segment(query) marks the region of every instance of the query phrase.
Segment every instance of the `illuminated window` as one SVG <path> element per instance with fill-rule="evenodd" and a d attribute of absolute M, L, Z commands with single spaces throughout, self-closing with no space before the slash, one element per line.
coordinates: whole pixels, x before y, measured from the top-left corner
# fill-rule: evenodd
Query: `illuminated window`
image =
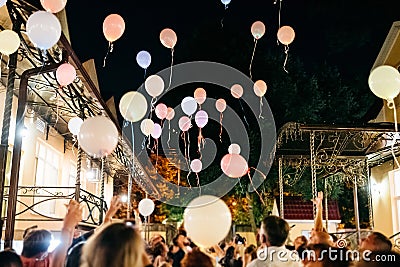
<path fill-rule="evenodd" d="M 399 232 L 400 230 L 400 170 L 394 170 L 390 176 L 389 174 L 390 180 L 391 195 L 392 205 L 393 227 L 394 232 Z"/>
<path fill-rule="evenodd" d="M 60 161 L 61 157 L 59 152 L 43 142 L 39 141 L 37 144 L 36 153 L 36 162 L 35 185 L 37 187 L 43 187 L 35 192 L 34 203 L 36 204 L 35 211 L 41 214 L 46 215 L 55 215 L 55 204 L 56 204 L 54 200 L 45 200 L 52 196 L 52 193 L 58 184 L 59 171 L 60 167 Z"/>

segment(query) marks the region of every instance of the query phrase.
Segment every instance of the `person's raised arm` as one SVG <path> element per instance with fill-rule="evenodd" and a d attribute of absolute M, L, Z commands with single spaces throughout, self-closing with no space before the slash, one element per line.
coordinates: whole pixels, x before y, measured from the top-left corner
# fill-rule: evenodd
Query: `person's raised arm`
<path fill-rule="evenodd" d="M 110 206 L 105 215 L 105 216 L 103 224 L 106 224 L 112 222 L 112 218 L 121 207 L 122 206 L 122 202 L 120 197 L 118 196 L 113 196 L 112 200 L 111 198 Z"/>
<path fill-rule="evenodd" d="M 314 229 L 316 232 L 320 232 L 324 231 L 323 224 L 323 219 L 322 215 L 323 209 L 322 205 L 323 197 L 323 192 L 321 191 L 322 192 L 318 192 L 318 195 L 316 199 L 314 200 L 313 201 L 316 206 L 316 215 L 314 223 Z"/>
<path fill-rule="evenodd" d="M 61 230 L 61 237 L 60 244 L 56 248 L 51 255 L 50 262 L 50 267 L 64 267 L 68 248 L 71 245 L 74 233 L 75 227 L 82 219 L 82 206 L 75 200 L 71 199 L 68 205 L 66 205 L 67 209 L 67 213 L 64 218 L 63 222 L 63 226 Z"/>

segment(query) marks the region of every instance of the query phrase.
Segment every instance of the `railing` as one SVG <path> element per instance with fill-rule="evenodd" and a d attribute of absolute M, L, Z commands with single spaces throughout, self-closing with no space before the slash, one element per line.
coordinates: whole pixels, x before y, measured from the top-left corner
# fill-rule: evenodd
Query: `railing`
<path fill-rule="evenodd" d="M 58 187 L 36 186 L 19 186 L 17 200 L 19 207 L 17 210 L 15 221 L 62 221 L 65 214 L 61 212 L 58 214 L 55 212 L 57 207 L 62 206 L 75 197 L 75 187 Z M 95 226 L 101 224 L 100 216 L 101 212 L 104 212 L 108 209 L 106 203 L 99 197 L 85 190 L 81 189 L 80 192 L 80 202 L 84 207 L 84 216 L 82 222 L 86 224 Z M 9 191 L 9 186 L 5 187 L 4 201 L 8 201 Z"/>

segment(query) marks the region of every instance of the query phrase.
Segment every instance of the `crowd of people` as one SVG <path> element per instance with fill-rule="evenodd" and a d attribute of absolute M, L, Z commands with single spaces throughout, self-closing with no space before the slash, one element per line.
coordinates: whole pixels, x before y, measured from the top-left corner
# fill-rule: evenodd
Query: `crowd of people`
<path fill-rule="evenodd" d="M 47 252 L 53 235 L 45 229 L 30 228 L 24 233 L 23 248 L 20 256 L 11 250 L 0 251 L 0 267 L 108 267 L 112 266 L 125 267 L 263 267 L 267 266 L 342 267 L 354 266 L 358 267 L 397 266 L 400 262 L 400 254 L 394 251 L 391 241 L 380 232 L 372 232 L 365 238 L 361 240 L 358 250 L 353 251 L 337 242 L 332 235 L 328 234 L 322 225 L 322 193 L 316 198 L 317 212 L 315 223 L 309 238 L 302 236 L 296 237 L 291 247 L 286 245 L 290 229 L 289 224 L 283 219 L 277 216 L 268 216 L 264 218 L 259 229 L 257 244 L 248 244 L 245 238 L 237 234 L 229 242 L 223 241 L 209 248 L 200 248 L 190 238 L 184 228 L 180 229 L 169 245 L 161 234 L 154 235 L 146 242 L 143 238 L 138 228 L 133 221 L 113 222 L 112 218 L 121 206 L 120 197 L 113 197 L 110 207 L 105 216 L 103 225 L 78 237 L 74 237 L 75 228 L 82 219 L 82 206 L 72 199 L 67 206 L 67 211 L 61 231 L 61 242 L 52 253 Z"/>

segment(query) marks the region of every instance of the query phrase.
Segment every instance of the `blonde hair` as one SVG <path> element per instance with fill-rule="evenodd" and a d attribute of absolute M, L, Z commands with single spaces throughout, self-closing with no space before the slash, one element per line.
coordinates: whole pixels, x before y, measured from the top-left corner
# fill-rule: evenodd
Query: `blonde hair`
<path fill-rule="evenodd" d="M 143 267 L 144 244 L 139 231 L 124 223 L 113 223 L 93 235 L 83 247 L 80 266 L 87 267 L 107 267 L 111 266 L 130 267 Z"/>

